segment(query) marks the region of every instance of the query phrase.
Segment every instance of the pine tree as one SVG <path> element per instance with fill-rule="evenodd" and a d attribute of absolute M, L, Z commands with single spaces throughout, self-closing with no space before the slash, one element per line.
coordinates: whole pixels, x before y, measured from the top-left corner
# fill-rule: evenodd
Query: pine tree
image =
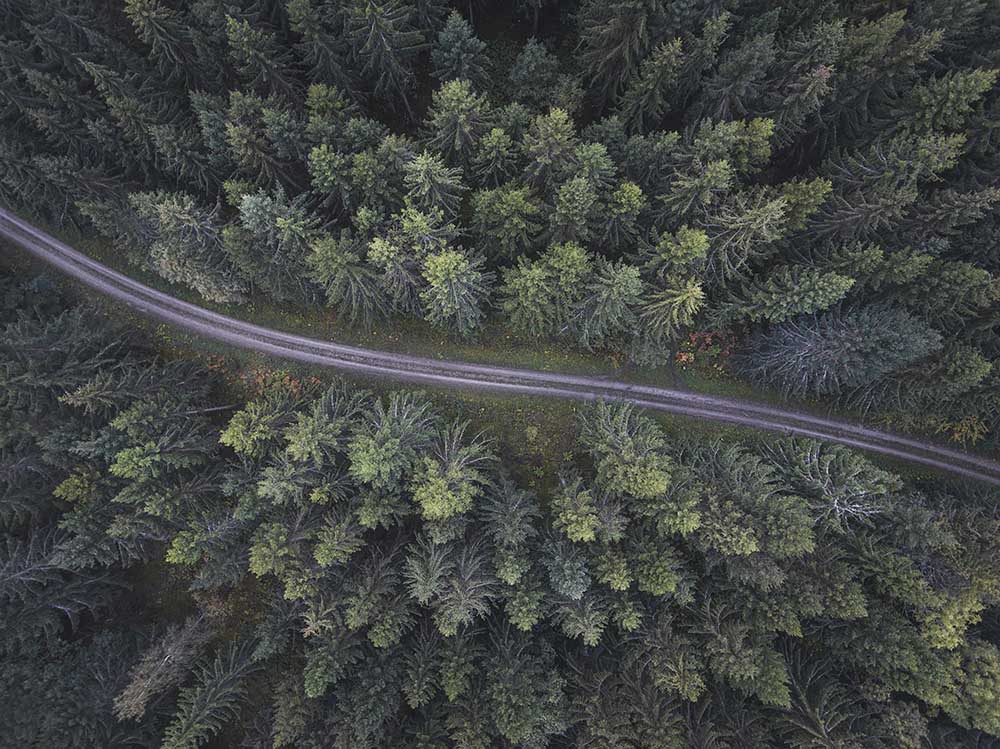
<path fill-rule="evenodd" d="M 387 316 L 390 304 L 379 284 L 378 276 L 364 261 L 364 249 L 361 242 L 347 231 L 337 239 L 327 236 L 312 241 L 306 262 L 310 269 L 312 279 L 325 291 L 328 304 L 333 307 L 351 323 L 370 328 L 373 323 Z"/>
<path fill-rule="evenodd" d="M 546 115 L 540 115 L 533 120 L 531 126 L 523 139 L 522 146 L 527 162 L 525 177 L 533 184 L 544 191 L 550 186 L 554 177 L 564 170 L 572 168 L 577 140 L 573 125 L 566 111 L 561 109 L 553 109 Z"/>
<path fill-rule="evenodd" d="M 186 19 L 171 8 L 166 6 L 157 0 L 126 0 L 124 9 L 136 32 L 143 42 L 149 46 L 151 58 L 155 61 L 160 72 L 168 76 L 179 74 L 185 78 L 187 82 L 196 84 L 204 81 L 204 73 L 196 66 L 197 54 L 191 39 L 191 35 Z"/>
<path fill-rule="evenodd" d="M 440 326 L 462 337 L 469 337 L 476 333 L 482 322 L 493 279 L 493 274 L 481 270 L 484 263 L 482 257 L 470 256 L 458 250 L 446 250 L 429 256 L 425 260 L 422 275 L 428 285 L 421 293 L 421 298 L 426 310 L 426 319 L 434 325 Z"/>
<path fill-rule="evenodd" d="M 595 408 L 580 417 L 580 442 L 593 456 L 597 469 L 599 486 L 609 492 L 628 495 L 640 499 L 651 499 L 665 492 L 669 486 L 673 460 L 664 452 L 665 441 L 658 427 L 648 418 L 637 413 L 631 405 L 620 403 L 611 404 L 601 401 Z"/>
<path fill-rule="evenodd" d="M 940 77 L 934 77 L 914 87 L 899 108 L 902 112 L 894 112 L 896 125 L 920 133 L 963 130 L 978 101 L 996 85 L 999 70 L 977 69 L 975 70 L 950 72 Z"/>
<path fill-rule="evenodd" d="M 600 258 L 595 264 L 593 274 L 586 283 L 583 294 L 571 312 L 571 324 L 580 343 L 589 349 L 598 347 L 616 339 L 632 330 L 636 320 L 636 308 L 640 301 L 644 290 L 642 278 L 637 268 L 623 263 L 612 263 Z"/>
<path fill-rule="evenodd" d="M 130 201 L 140 220 L 148 222 L 155 233 L 155 238 L 147 248 L 149 265 L 160 275 L 169 281 L 189 286 L 211 302 L 240 302 L 244 300 L 243 285 L 231 267 L 222 242 L 222 229 L 218 218 L 219 206 L 209 210 L 197 205 L 191 196 L 180 193 L 136 193 L 130 196 Z"/>
<path fill-rule="evenodd" d="M 619 103 L 619 111 L 632 130 L 643 133 L 656 128 L 668 110 L 668 102 L 673 88 L 683 68 L 683 57 L 681 39 L 660 43 L 645 60 L 643 60 L 635 78 L 630 81 L 626 87 Z"/>
<path fill-rule="evenodd" d="M 829 308 L 844 298 L 854 285 L 854 279 L 835 273 L 827 273 L 811 268 L 783 266 L 770 274 L 765 278 L 737 291 L 720 311 L 723 319 L 745 317 L 755 322 L 764 320 L 774 323 L 781 323 L 799 315 L 815 313 Z"/>
<path fill-rule="evenodd" d="M 229 722 L 239 715 L 239 705 L 245 697 L 247 689 L 246 681 L 260 667 L 251 660 L 249 643 L 233 642 L 209 663 L 203 662 L 198 668 L 195 684 L 182 690 L 178 702 L 178 709 L 171 724 L 166 729 L 163 745 L 165 749 L 185 749 L 197 747 L 216 734 Z"/>
<path fill-rule="evenodd" d="M 584 176 L 577 176 L 567 181 L 558 188 L 553 209 L 549 217 L 548 237 L 555 243 L 573 242 L 586 243 L 592 236 L 591 226 L 597 206 L 598 196 L 594 184 Z"/>
<path fill-rule="evenodd" d="M 488 110 L 485 98 L 474 93 L 469 80 L 453 80 L 444 83 L 433 95 L 432 105 L 427 117 L 428 146 L 438 152 L 447 163 L 467 165 L 471 162 L 477 146 L 488 130 Z"/>
<path fill-rule="evenodd" d="M 609 4 L 590 0 L 581 7 L 579 23 L 581 32 L 576 54 L 594 90 L 601 99 L 614 99 L 638 69 L 649 48 L 651 32 L 657 23 L 660 10 L 658 5 L 640 0 L 623 0 Z"/>
<path fill-rule="evenodd" d="M 349 471 L 352 477 L 378 491 L 394 491 L 400 489 L 404 476 L 409 474 L 420 452 L 426 449 L 432 439 L 436 416 L 427 400 L 414 393 L 394 393 L 386 403 L 378 399 L 366 413 L 348 447 Z"/>
<path fill-rule="evenodd" d="M 316 232 L 316 220 L 306 209 L 306 195 L 290 200 L 283 190 L 279 188 L 272 193 L 260 192 L 244 195 L 239 204 L 239 226 L 228 226 L 223 233 L 223 245 L 232 262 L 242 275 L 255 285 L 265 289 L 277 300 L 308 300 L 313 297 L 314 289 L 309 282 L 305 261 Z"/>
<path fill-rule="evenodd" d="M 493 188 L 500 186 L 518 172 L 519 153 L 510 135 L 503 128 L 492 128 L 479 142 L 471 164 L 471 170 L 477 182 L 485 186 Z"/>
<path fill-rule="evenodd" d="M 693 105 L 693 115 L 721 120 L 742 119 L 754 114 L 754 104 L 765 89 L 767 76 L 776 59 L 775 36 L 767 33 L 747 38 L 741 45 L 724 55 L 714 75 L 705 81 L 700 98 Z"/>
<path fill-rule="evenodd" d="M 585 284 L 590 281 L 593 271 L 593 259 L 580 245 L 573 243 L 551 245 L 540 259 L 553 283 L 554 293 L 553 299 L 554 305 L 556 330 L 561 334 L 568 333 L 576 311 L 586 292 Z"/>
<path fill-rule="evenodd" d="M 459 169 L 447 167 L 441 158 L 425 151 L 415 157 L 404 166 L 404 183 L 408 205 L 420 211 L 427 213 L 441 211 L 448 222 L 454 220 L 458 213 L 460 203 L 467 188 L 462 181 L 462 173 Z"/>
<path fill-rule="evenodd" d="M 523 257 L 518 259 L 516 266 L 503 269 L 503 284 L 500 290 L 501 306 L 512 329 L 519 334 L 532 338 L 546 338 L 554 332 L 557 321 L 554 300 L 554 285 L 548 269 L 541 262 L 528 262 Z"/>
<path fill-rule="evenodd" d="M 299 87 L 290 66 L 290 56 L 287 50 L 280 47 L 274 34 L 252 25 L 247 20 L 227 16 L 227 35 L 229 47 L 229 55 L 241 77 L 264 95 L 273 94 L 284 97 L 291 101 L 298 99 Z"/>
<path fill-rule="evenodd" d="M 353 94 L 357 87 L 354 74 L 347 64 L 349 49 L 343 34 L 344 12 L 326 0 L 285 0 L 285 6 L 292 30 L 301 36 L 301 40 L 295 45 L 299 56 L 308 68 L 307 75 L 314 85 L 325 86 L 332 85 Z"/>
<path fill-rule="evenodd" d="M 751 339 L 740 368 L 751 380 L 797 394 L 838 394 L 870 383 L 898 368 L 916 361 L 938 349 L 941 341 L 941 335 L 907 313 L 882 306 L 870 306 L 856 309 L 829 311 L 818 316 L 785 322 L 764 333 L 759 333 Z"/>
<path fill-rule="evenodd" d="M 142 718 L 151 699 L 177 686 L 184 681 L 188 674 L 188 670 L 212 636 L 212 629 L 203 615 L 189 617 L 182 626 L 172 625 L 162 635 L 142 656 L 141 660 L 130 670 L 128 686 L 115 698 L 114 709 L 116 717 L 121 720 Z"/>
<path fill-rule="evenodd" d="M 411 113 L 408 92 L 411 87 L 413 76 L 411 61 L 423 48 L 425 41 L 423 33 L 414 27 L 414 6 L 395 0 L 358 0 L 349 7 L 345 29 L 351 44 L 353 57 L 358 61 L 362 75 L 373 83 L 376 96 L 381 98 L 398 97 L 407 112 Z"/>
<path fill-rule="evenodd" d="M 539 235 L 541 228 L 538 218 L 541 212 L 541 207 L 529 188 L 506 185 L 495 189 L 478 191 L 472 195 L 472 226 L 477 244 L 488 257 L 500 259 L 518 258 L 527 253 Z"/>
<path fill-rule="evenodd" d="M 442 82 L 457 79 L 469 81 L 474 84 L 484 83 L 486 79 L 484 51 L 487 45 L 475 36 L 473 28 L 458 12 L 453 10 L 448 16 L 444 27 L 439 33 L 432 54 L 432 60 L 434 67 L 434 76 Z"/>

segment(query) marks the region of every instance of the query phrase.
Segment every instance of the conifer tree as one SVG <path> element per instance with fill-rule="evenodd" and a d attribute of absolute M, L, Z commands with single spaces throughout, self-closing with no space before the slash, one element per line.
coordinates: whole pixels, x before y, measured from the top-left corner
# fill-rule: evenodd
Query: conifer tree
<path fill-rule="evenodd" d="M 462 337 L 469 337 L 476 333 L 483 319 L 493 277 L 490 273 L 481 270 L 484 262 L 481 257 L 471 256 L 458 250 L 447 250 L 427 256 L 422 273 L 428 287 L 421 292 L 421 298 L 426 310 L 426 319 L 433 324 L 440 326 Z"/>
<path fill-rule="evenodd" d="M 667 112 L 670 95 L 683 67 L 683 57 L 681 39 L 675 39 L 660 44 L 642 62 L 634 79 L 629 82 L 622 96 L 619 109 L 623 117 L 633 130 L 644 132 L 655 128 Z"/>
<path fill-rule="evenodd" d="M 796 394 L 839 394 L 851 388 L 863 386 L 898 368 L 916 361 L 938 349 L 941 344 L 941 335 L 907 313 L 882 306 L 830 311 L 814 317 L 786 322 L 752 338 L 741 367 L 752 380 Z"/>
<path fill-rule="evenodd" d="M 407 191 L 406 196 L 409 206 L 425 213 L 441 212 L 447 221 L 451 221 L 457 216 L 461 199 L 467 188 L 462 181 L 462 173 L 459 169 L 447 167 L 441 158 L 426 151 L 416 156 L 403 167 L 404 175 L 403 183 Z"/>
<path fill-rule="evenodd" d="M 246 680 L 260 667 L 251 660 L 249 644 L 235 642 L 218 654 L 211 663 L 202 663 L 198 669 L 195 684 L 182 690 L 178 703 L 178 709 L 171 724 L 166 729 L 163 746 L 168 749 L 185 749 L 197 747 L 216 734 L 230 721 L 238 715 L 240 702 L 244 699 L 247 689 Z"/>
<path fill-rule="evenodd" d="M 434 94 L 431 108 L 428 114 L 427 129 L 429 134 L 428 145 L 440 154 L 450 164 L 467 164 L 472 160 L 475 149 L 487 130 L 488 124 L 487 104 L 484 98 L 474 93 L 468 80 L 452 80 L 444 83 Z"/>
<path fill-rule="evenodd" d="M 381 98 L 398 97 L 409 114 L 410 108 L 408 93 L 413 79 L 411 61 L 424 47 L 425 39 L 423 33 L 414 26 L 415 7 L 397 0 L 358 0 L 349 7 L 345 27 L 345 31 L 352 48 L 352 54 L 359 64 L 361 72 L 373 85 L 375 94 Z"/>
<path fill-rule="evenodd" d="M 287 50 L 280 47 L 274 34 L 250 24 L 248 20 L 227 16 L 227 34 L 230 56 L 237 70 L 250 86 L 259 90 L 263 95 L 274 94 L 284 97 L 293 102 L 298 96 L 298 86 L 290 66 L 290 56 Z"/>
<path fill-rule="evenodd" d="M 443 82 L 456 79 L 469 81 L 474 84 L 482 83 L 486 79 L 484 51 L 487 45 L 475 36 L 473 28 L 458 12 L 453 10 L 448 16 L 444 27 L 438 34 L 432 54 L 432 60 L 434 67 L 434 76 Z"/>
<path fill-rule="evenodd" d="M 471 203 L 473 212 L 472 225 L 478 245 L 488 256 L 501 259 L 521 257 L 532 247 L 541 230 L 539 219 L 542 209 L 529 188 L 506 185 L 495 189 L 478 191 L 472 195 Z"/>
<path fill-rule="evenodd" d="M 516 266 L 504 269 L 503 276 L 504 281 L 500 291 L 502 308 L 507 316 L 514 331 L 522 335 L 533 338 L 542 338 L 553 334 L 557 322 L 554 299 L 555 295 L 554 284 L 549 271 L 542 262 L 528 262 L 523 258 L 519 258 Z"/>

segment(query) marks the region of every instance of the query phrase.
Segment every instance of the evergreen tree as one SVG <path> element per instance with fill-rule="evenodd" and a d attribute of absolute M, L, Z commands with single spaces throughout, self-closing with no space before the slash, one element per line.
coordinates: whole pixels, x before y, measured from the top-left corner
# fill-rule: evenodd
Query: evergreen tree
<path fill-rule="evenodd" d="M 941 335 L 906 313 L 884 307 L 866 307 L 826 312 L 818 316 L 783 323 L 752 338 L 740 368 L 754 381 L 792 393 L 835 394 L 868 384 L 900 367 L 918 360 L 938 349 L 941 344 Z"/>
<path fill-rule="evenodd" d="M 502 308 L 507 316 L 514 331 L 520 334 L 533 338 L 542 338 L 551 335 L 554 331 L 557 320 L 554 301 L 554 284 L 549 271 L 541 262 L 528 262 L 520 257 L 516 266 L 504 269 L 503 276 L 504 283 L 500 290 Z"/>
<path fill-rule="evenodd" d="M 661 44 L 643 61 L 636 76 L 625 88 L 619 107 L 621 114 L 634 130 L 642 132 L 653 129 L 660 122 L 667 111 L 669 97 L 683 67 L 683 57 L 681 39 L 676 39 Z"/>
<path fill-rule="evenodd" d="M 376 95 L 382 98 L 398 97 L 409 114 L 410 104 L 407 94 L 412 84 L 413 74 L 411 64 L 412 58 L 423 49 L 425 41 L 423 33 L 414 26 L 414 6 L 395 0 L 359 0 L 349 5 L 345 30 L 351 45 L 353 57 L 359 65 L 362 75 L 373 84 Z"/>
<path fill-rule="evenodd" d="M 472 225 L 478 245 L 488 256 L 498 258 L 517 258 L 523 255 L 532 247 L 540 232 L 541 228 L 538 218 L 541 213 L 541 207 L 529 188 L 506 185 L 497 189 L 478 191 L 472 195 L 471 203 L 473 214 Z"/>
<path fill-rule="evenodd" d="M 298 86 L 290 66 L 290 53 L 279 46 L 274 34 L 251 25 L 249 21 L 227 16 L 227 34 L 230 57 L 240 75 L 253 87 L 261 91 L 264 95 L 275 94 L 293 101 L 298 97 Z"/>
<path fill-rule="evenodd" d="M 171 724 L 166 729 L 163 746 L 172 749 L 178 749 L 198 746 L 217 733 L 226 724 L 239 714 L 239 706 L 246 693 L 246 681 L 259 667 L 249 657 L 250 645 L 233 642 L 210 663 L 202 663 L 198 669 L 195 684 L 182 690 L 178 702 L 178 709 Z"/>
<path fill-rule="evenodd" d="M 426 319 L 434 325 L 440 326 L 462 337 L 468 337 L 476 333 L 483 319 L 492 281 L 492 274 L 482 271 L 483 258 L 468 255 L 458 250 L 447 250 L 427 256 L 422 273 L 428 287 L 421 292 L 421 298 L 426 310 Z"/>
<path fill-rule="evenodd" d="M 445 83 L 434 93 L 432 106 L 428 116 L 427 130 L 429 134 L 428 145 L 439 153 L 450 164 L 467 164 L 472 160 L 476 147 L 486 132 L 488 114 L 486 100 L 474 93 L 468 80 L 453 80 Z"/>
<path fill-rule="evenodd" d="M 825 273 L 812 269 L 805 269 L 785 266 L 772 273 L 764 281 L 736 292 L 733 299 L 722 310 L 722 315 L 729 317 L 745 317 L 755 322 L 764 320 L 775 323 L 781 323 L 799 315 L 808 314 L 824 310 L 841 301 L 854 285 L 854 279 L 835 273 Z"/>
<path fill-rule="evenodd" d="M 440 158 L 425 151 L 415 157 L 404 166 L 404 177 L 403 182 L 406 189 L 406 198 L 410 206 L 425 213 L 442 212 L 446 221 L 452 221 L 457 215 L 462 197 L 467 188 L 462 182 L 460 169 L 448 168 Z"/>
<path fill-rule="evenodd" d="M 434 69 L 434 76 L 442 82 L 456 79 L 469 81 L 475 85 L 486 81 L 484 52 L 487 45 L 476 37 L 472 26 L 456 11 L 452 11 L 448 16 L 443 29 L 439 32 L 432 54 Z"/>

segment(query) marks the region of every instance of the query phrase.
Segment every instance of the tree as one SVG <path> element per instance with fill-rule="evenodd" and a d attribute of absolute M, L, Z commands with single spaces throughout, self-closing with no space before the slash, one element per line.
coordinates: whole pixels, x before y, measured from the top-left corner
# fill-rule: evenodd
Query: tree
<path fill-rule="evenodd" d="M 348 232 L 343 232 L 339 239 L 325 236 L 313 241 L 306 262 L 311 271 L 311 277 L 325 291 L 328 304 L 333 307 L 351 323 L 370 328 L 374 322 L 387 316 L 390 303 L 380 285 L 376 273 L 364 262 L 365 250 L 361 241 Z"/>
<path fill-rule="evenodd" d="M 448 164 L 468 165 L 472 160 L 476 147 L 488 129 L 489 110 L 485 98 L 474 93 L 470 82 L 464 79 L 447 81 L 434 93 L 427 121 L 428 145 L 440 154 Z"/>
<path fill-rule="evenodd" d="M 411 113 L 408 93 L 413 77 L 411 61 L 424 47 L 425 40 L 422 32 L 413 26 L 414 7 L 398 0 L 358 0 L 348 8 L 345 30 L 351 45 L 353 58 L 358 62 L 363 76 L 373 83 L 376 96 L 386 99 L 397 96 L 408 113 Z"/>
<path fill-rule="evenodd" d="M 425 260 L 422 275 L 428 285 L 421 293 L 421 300 L 426 310 L 426 319 L 433 324 L 444 328 L 462 337 L 469 337 L 477 331 L 485 314 L 483 308 L 487 303 L 493 278 L 492 274 L 481 270 L 484 263 L 482 257 L 470 256 L 458 250 L 445 250 L 428 256 Z"/>
<path fill-rule="evenodd" d="M 571 312 L 570 322 L 580 344 L 591 350 L 612 341 L 631 330 L 636 320 L 636 308 L 640 301 L 644 290 L 642 278 L 637 268 L 623 263 L 613 263 L 600 259 L 595 263 L 593 275 L 586 281 L 583 294 Z"/>
<path fill-rule="evenodd" d="M 591 227 L 597 202 L 597 193 L 592 182 L 583 176 L 577 176 L 564 183 L 557 192 L 553 210 L 549 217 L 549 238 L 555 242 L 577 242 L 586 243 L 591 237 Z"/>
<path fill-rule="evenodd" d="M 660 10 L 656 4 L 637 0 L 623 0 L 609 4 L 590 0 L 581 7 L 580 26 L 581 32 L 576 54 L 594 90 L 601 99 L 614 99 L 638 69 L 649 48 L 651 31 L 657 23 Z"/>
<path fill-rule="evenodd" d="M 432 447 L 431 456 L 424 456 L 415 473 L 411 485 L 414 501 L 419 505 L 422 516 L 427 520 L 442 521 L 469 511 L 480 494 L 486 481 L 482 467 L 493 460 L 488 444 L 480 434 L 465 444 L 465 433 L 469 422 L 447 424 L 439 433 Z"/>
<path fill-rule="evenodd" d="M 125 12 L 139 37 L 150 47 L 150 53 L 160 71 L 168 76 L 177 73 L 193 83 L 204 81 L 204 71 L 200 71 L 196 63 L 196 53 L 191 38 L 190 28 L 180 14 L 156 0 L 126 0 Z"/>
<path fill-rule="evenodd" d="M 563 532 L 572 542 L 593 542 L 596 538 L 596 532 L 600 524 L 595 503 L 591 491 L 583 487 L 583 483 L 581 477 L 562 474 L 560 478 L 560 489 L 553 499 L 553 508 L 555 512 L 554 526 Z"/>
<path fill-rule="evenodd" d="M 420 453 L 430 445 L 436 417 L 428 401 L 414 393 L 394 393 L 386 403 L 378 399 L 366 412 L 348 446 L 349 470 L 352 477 L 376 490 L 393 491 L 401 487 L 404 476 L 409 474 Z"/>
<path fill-rule="evenodd" d="M 486 78 L 484 52 L 487 45 L 475 36 L 473 28 L 458 12 L 453 10 L 448 16 L 444 27 L 439 33 L 432 53 L 433 71 L 434 76 L 441 81 L 457 80 L 466 80 L 476 84 L 484 82 Z"/>
<path fill-rule="evenodd" d="M 493 188 L 500 186 L 518 172 L 519 153 L 510 135 L 502 128 L 494 127 L 481 138 L 472 160 L 471 170 L 478 183 Z"/>
<path fill-rule="evenodd" d="M 789 393 L 840 394 L 852 388 L 864 386 L 897 369 L 918 360 L 941 347 L 941 335 L 907 313 L 882 306 L 830 311 L 817 316 L 782 323 L 769 331 L 756 334 L 750 341 L 740 365 L 742 371 L 755 382 L 777 387 Z"/>
<path fill-rule="evenodd" d="M 928 133 L 962 130 L 973 111 L 974 106 L 997 82 L 999 70 L 976 69 L 949 72 L 939 77 L 933 77 L 911 90 L 895 115 L 896 127 L 911 129 L 920 133 Z"/>
<path fill-rule="evenodd" d="M 571 242 L 551 245 L 540 259 L 552 282 L 554 293 L 553 297 L 555 316 L 556 331 L 561 334 L 568 333 L 577 308 L 586 293 L 585 284 L 590 280 L 593 270 L 593 258 L 579 245 Z"/>
<path fill-rule="evenodd" d="M 327 87 L 331 85 L 346 92 L 354 92 L 357 87 L 354 74 L 347 64 L 349 49 L 343 34 L 344 14 L 333 9 L 326 0 L 284 0 L 291 29 L 302 37 L 295 46 L 301 59 L 308 68 L 308 77 L 313 83 L 309 92 L 311 99 L 313 86 Z"/>
<path fill-rule="evenodd" d="M 517 265 L 503 270 L 503 284 L 500 290 L 501 306 L 513 330 L 518 333 L 533 338 L 542 338 L 551 335 L 555 331 L 556 315 L 554 299 L 555 291 L 550 271 L 542 262 L 528 262 L 523 257 L 518 259 Z"/>
<path fill-rule="evenodd" d="M 628 495 L 640 499 L 652 499 L 664 493 L 669 486 L 674 461 L 664 452 L 665 441 L 658 427 L 650 419 L 637 413 L 633 406 L 623 403 L 609 403 L 601 401 L 591 410 L 581 415 L 580 423 L 580 442 L 594 457 L 600 487 L 609 492 Z"/>
<path fill-rule="evenodd" d="M 246 680 L 261 667 L 250 659 L 250 643 L 232 642 L 209 663 L 205 661 L 198 667 L 195 684 L 182 690 L 178 702 L 178 710 L 165 732 L 163 745 L 165 749 L 184 749 L 198 747 L 218 732 L 227 723 L 236 717 L 247 690 Z"/>
<path fill-rule="evenodd" d="M 582 103 L 583 93 L 575 77 L 560 72 L 559 60 L 537 38 L 531 37 L 516 57 L 508 75 L 508 79 L 517 100 L 536 111 L 557 107 L 570 112 L 576 111 Z"/>
<path fill-rule="evenodd" d="M 619 105 L 619 110 L 632 129 L 642 133 L 655 128 L 662 120 L 668 109 L 668 99 L 683 67 L 683 57 L 681 39 L 674 39 L 657 46 L 648 57 L 643 60 L 636 75 L 626 86 Z"/>
<path fill-rule="evenodd" d="M 541 229 L 539 221 L 541 206 L 528 187 L 509 184 L 495 189 L 477 191 L 472 196 L 472 226 L 478 245 L 488 256 L 502 259 L 517 258 L 527 253 L 537 239 Z"/>
<path fill-rule="evenodd" d="M 487 664 L 486 691 L 494 721 L 502 736 L 511 742 L 531 746 L 543 746 L 550 735 L 561 733 L 567 724 L 567 705 L 564 690 L 567 683 L 555 667 L 554 655 L 550 649 L 533 647 L 525 636 L 504 629 L 491 633 L 491 653 Z"/>
<path fill-rule="evenodd" d="M 177 686 L 187 678 L 188 671 L 212 636 L 212 629 L 203 614 L 187 618 L 182 626 L 171 625 L 142 656 L 140 660 L 129 672 L 130 679 L 127 686 L 114 700 L 114 714 L 120 721 L 137 719 L 142 717 L 152 699 Z"/>
<path fill-rule="evenodd" d="M 317 221 L 306 209 L 306 196 L 289 199 L 283 189 L 279 188 L 270 194 L 263 191 L 243 196 L 239 204 L 239 226 L 228 226 L 223 232 L 223 247 L 238 270 L 252 283 L 266 290 L 277 300 L 310 300 L 315 292 L 308 280 L 306 261 L 310 243 L 316 235 Z"/>
<path fill-rule="evenodd" d="M 564 170 L 570 169 L 576 160 L 574 156 L 577 140 L 572 123 L 566 111 L 561 109 L 553 109 L 546 115 L 540 115 L 533 120 L 531 126 L 523 139 L 522 146 L 527 162 L 524 175 L 532 184 L 544 191 L 551 186 L 553 178 Z"/>
<path fill-rule="evenodd" d="M 239 73 L 253 87 L 258 89 L 265 95 L 273 93 L 294 101 L 297 97 L 299 87 L 290 68 L 290 53 L 280 47 L 272 33 L 252 26 L 247 20 L 226 16 L 226 27 L 230 57 Z"/>
<path fill-rule="evenodd" d="M 231 266 L 223 245 L 218 205 L 210 210 L 198 205 L 190 195 L 179 193 L 135 193 L 130 196 L 130 202 L 140 221 L 147 222 L 155 237 L 147 249 L 149 263 L 157 273 L 169 281 L 189 286 L 211 302 L 244 302 L 243 286 Z"/>
<path fill-rule="evenodd" d="M 813 313 L 827 309 L 843 299 L 855 284 L 854 279 L 833 272 L 827 273 L 811 268 L 783 266 L 770 274 L 767 278 L 740 289 L 722 309 L 722 314 L 727 317 L 746 317 L 755 322 L 764 320 L 774 323 L 781 323 L 800 315 Z"/>
<path fill-rule="evenodd" d="M 403 167 L 404 175 L 403 183 L 407 191 L 406 198 L 409 206 L 426 213 L 441 211 L 446 221 L 453 221 L 458 213 L 459 206 L 466 188 L 462 181 L 462 173 L 459 169 L 447 167 L 441 158 L 425 151 L 415 157 Z"/>

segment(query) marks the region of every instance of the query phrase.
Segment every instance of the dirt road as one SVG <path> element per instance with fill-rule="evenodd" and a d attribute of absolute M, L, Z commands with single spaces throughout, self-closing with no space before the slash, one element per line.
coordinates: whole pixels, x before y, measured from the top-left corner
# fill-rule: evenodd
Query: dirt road
<path fill-rule="evenodd" d="M 404 382 L 586 400 L 619 399 L 646 408 L 713 421 L 829 441 L 890 456 L 1000 486 L 1000 463 L 939 445 L 854 424 L 737 399 L 711 396 L 682 390 L 640 385 L 600 378 L 424 358 L 322 341 L 258 326 L 203 309 L 142 284 L 95 261 L 7 211 L 0 209 L 0 235 L 88 286 L 154 318 L 199 335 L 233 345 L 284 358 Z"/>

